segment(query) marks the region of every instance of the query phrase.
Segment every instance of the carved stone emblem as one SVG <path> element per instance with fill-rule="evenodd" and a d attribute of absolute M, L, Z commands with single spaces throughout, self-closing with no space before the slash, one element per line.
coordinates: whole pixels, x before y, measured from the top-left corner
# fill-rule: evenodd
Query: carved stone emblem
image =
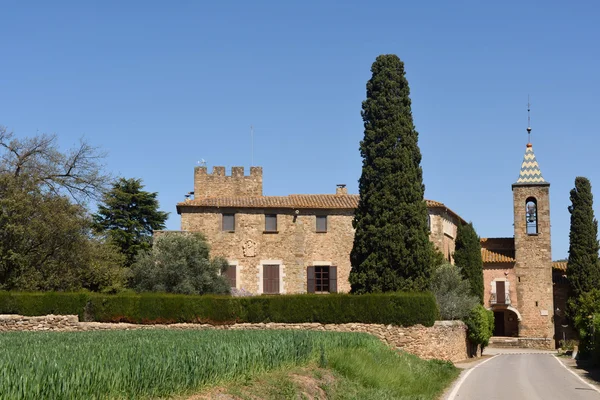
<path fill-rule="evenodd" d="M 257 248 L 258 246 L 256 242 L 250 239 L 247 239 L 243 244 L 243 252 L 245 257 L 255 257 L 257 252 Z"/>

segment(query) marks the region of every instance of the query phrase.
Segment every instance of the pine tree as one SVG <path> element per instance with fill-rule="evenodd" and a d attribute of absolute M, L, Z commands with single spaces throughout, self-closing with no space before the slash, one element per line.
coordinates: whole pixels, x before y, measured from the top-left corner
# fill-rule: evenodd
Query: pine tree
<path fill-rule="evenodd" d="M 364 123 L 364 138 L 359 146 L 363 160 L 362 174 L 359 181 L 360 198 L 353 223 L 356 230 L 351 257 L 350 283 L 353 293 L 381 292 L 403 290 L 427 290 L 433 267 L 433 247 L 428 237 L 427 208 L 424 198 L 424 187 L 422 179 L 421 154 L 418 145 L 418 134 L 413 124 L 408 82 L 405 77 L 404 63 L 395 55 L 379 55 L 371 67 L 372 77 L 367 84 L 367 97 L 362 106 L 362 116 Z"/>
<path fill-rule="evenodd" d="M 481 253 L 481 245 L 480 240 L 472 224 L 473 223 L 465 224 L 459 223 L 455 245 L 454 260 L 456 266 L 459 267 L 464 278 L 469 281 L 471 294 L 477 297 L 483 305 L 483 293 L 484 289 L 483 278 L 483 263 Z"/>
<path fill-rule="evenodd" d="M 102 203 L 98 207 L 98 211 L 93 217 L 94 221 L 93 226 L 95 231 L 106 235 L 111 242 L 118 246 L 126 257 L 126 266 L 132 266 L 139 251 L 150 249 L 152 236 L 154 230 L 164 229 L 168 213 L 158 210 L 157 193 L 151 193 L 143 190 L 141 179 L 130 179 L 120 178 L 113 186 L 111 190 L 103 195 Z"/>
<path fill-rule="evenodd" d="M 569 297 L 576 298 L 594 288 L 600 287 L 600 264 L 598 260 L 599 244 L 597 237 L 598 229 L 598 221 L 594 218 L 593 203 L 593 198 L 590 181 L 584 177 L 576 177 L 575 182 L 575 188 L 570 191 L 570 198 L 572 205 L 568 207 L 571 217 L 569 255 L 567 267 L 567 272 L 570 288 Z"/>

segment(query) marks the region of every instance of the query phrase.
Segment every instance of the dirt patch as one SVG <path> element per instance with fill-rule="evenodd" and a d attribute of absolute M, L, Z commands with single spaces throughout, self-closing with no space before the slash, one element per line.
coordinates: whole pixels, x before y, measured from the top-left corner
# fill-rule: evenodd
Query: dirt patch
<path fill-rule="evenodd" d="M 315 368 L 300 368 L 289 371 L 282 371 L 266 374 L 249 383 L 235 383 L 228 386 L 215 387 L 186 398 L 188 400 L 252 400 L 275 399 L 299 399 L 316 400 L 327 399 L 327 388 L 332 387 L 336 381 L 335 377 L 328 369 Z"/>

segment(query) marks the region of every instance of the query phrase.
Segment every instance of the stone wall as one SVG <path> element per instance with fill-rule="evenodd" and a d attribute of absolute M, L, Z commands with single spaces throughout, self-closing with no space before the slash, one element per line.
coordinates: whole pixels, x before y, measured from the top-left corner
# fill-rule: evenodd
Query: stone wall
<path fill-rule="evenodd" d="M 455 241 L 457 233 L 458 218 L 442 208 L 437 207 L 435 208 L 428 208 L 430 229 L 430 239 L 437 249 L 443 254 L 445 259 L 454 264 L 453 255 L 455 249 Z"/>
<path fill-rule="evenodd" d="M 352 323 L 342 324 L 301 323 L 297 324 L 269 323 L 224 325 L 192 324 L 187 323 L 163 325 L 140 325 L 120 323 L 79 322 L 78 316 L 74 315 L 63 316 L 59 315 L 51 315 L 36 317 L 29 317 L 17 315 L 0 315 L 0 332 L 13 331 L 86 331 L 109 330 L 152 329 L 186 329 L 255 330 L 296 330 L 319 331 L 352 332 L 360 332 L 372 334 L 387 344 L 395 348 L 401 349 L 425 359 L 441 359 L 456 362 L 467 359 L 466 325 L 459 321 L 438 321 L 431 327 L 426 327 L 419 325 L 408 327 L 401 327 L 389 325 Z"/>
<path fill-rule="evenodd" d="M 298 214 L 289 209 L 228 208 L 227 213 L 235 213 L 235 232 L 221 230 L 222 210 L 217 208 L 203 208 L 197 210 L 193 209 L 181 215 L 181 227 L 183 231 L 198 231 L 205 234 L 211 247 L 211 256 L 222 256 L 237 268 L 236 288 L 262 294 L 262 265 L 280 265 L 280 293 L 307 293 L 307 266 L 337 266 L 337 278 L 338 292 L 348 292 L 351 288 L 348 280 L 351 266 L 349 255 L 353 244 L 354 230 L 352 226 L 353 210 L 316 210 L 304 209 Z M 277 214 L 277 232 L 265 232 L 265 214 Z M 316 215 L 327 215 L 327 232 L 316 232 Z"/>
<path fill-rule="evenodd" d="M 218 197 L 241 196 L 262 196 L 263 184 L 262 167 L 250 167 L 250 175 L 244 176 L 244 167 L 231 167 L 231 175 L 226 175 L 226 169 L 222 166 L 214 166 L 212 174 L 207 173 L 207 168 L 201 166 L 195 168 L 194 177 L 194 198 L 203 197 Z"/>
<path fill-rule="evenodd" d="M 550 222 L 549 185 L 515 185 L 513 187 L 514 211 L 514 232 L 517 285 L 517 294 L 519 309 L 522 318 L 519 328 L 519 336 L 531 338 L 544 338 L 553 339 L 554 329 L 552 318 L 554 309 L 553 304 L 552 268 Z M 535 198 L 537 203 L 538 234 L 528 234 L 526 227 L 526 201 L 530 198 Z"/>

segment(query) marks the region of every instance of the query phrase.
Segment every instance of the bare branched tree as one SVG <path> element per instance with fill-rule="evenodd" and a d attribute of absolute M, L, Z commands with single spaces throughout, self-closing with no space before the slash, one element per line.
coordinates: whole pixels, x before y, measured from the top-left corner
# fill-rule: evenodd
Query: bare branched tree
<path fill-rule="evenodd" d="M 66 194 L 79 203 L 92 199 L 98 199 L 113 180 L 111 176 L 105 173 L 103 161 L 107 155 L 81 138 L 79 145 L 65 153 L 59 150 L 56 135 L 41 134 L 32 138 L 17 139 L 12 132 L 7 131 L 6 127 L 0 126 L 0 173 L 12 176 L 16 178 L 26 178 L 31 179 L 45 190 L 58 194 Z"/>

